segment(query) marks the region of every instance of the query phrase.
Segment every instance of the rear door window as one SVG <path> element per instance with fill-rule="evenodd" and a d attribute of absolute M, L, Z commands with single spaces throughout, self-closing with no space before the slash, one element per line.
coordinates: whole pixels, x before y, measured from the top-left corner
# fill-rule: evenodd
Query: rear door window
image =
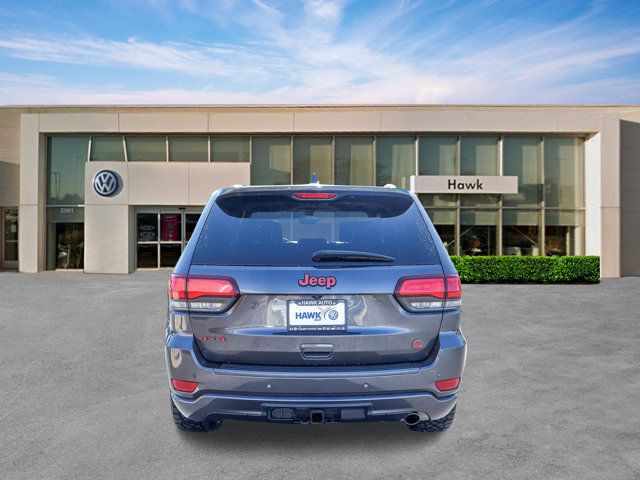
<path fill-rule="evenodd" d="M 338 264 L 342 266 L 354 264 L 398 265 L 439 264 L 439 258 L 427 226 L 412 198 L 405 194 L 394 192 L 374 193 L 368 192 L 340 193 L 332 200 L 298 200 L 292 193 L 248 192 L 228 193 L 219 197 L 210 212 L 200 236 L 192 260 L 192 264 L 264 266 L 300 266 L 321 265 L 312 258 L 318 251 L 363 252 L 391 257 L 394 261 L 384 263 L 361 261 L 337 260 L 323 261 L 322 265 Z"/>

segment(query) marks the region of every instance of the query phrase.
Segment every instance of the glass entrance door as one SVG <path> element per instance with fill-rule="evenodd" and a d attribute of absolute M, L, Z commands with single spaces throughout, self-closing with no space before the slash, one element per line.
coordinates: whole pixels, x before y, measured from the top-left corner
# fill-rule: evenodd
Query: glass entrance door
<path fill-rule="evenodd" d="M 200 213 L 197 209 L 145 209 L 136 211 L 136 268 L 141 269 L 173 268 L 177 262 L 197 223 Z"/>
<path fill-rule="evenodd" d="M 47 270 L 82 270 L 84 266 L 84 211 L 82 207 L 72 206 L 68 207 L 47 207 Z"/>
<path fill-rule="evenodd" d="M 18 208 L 2 208 L 1 213 L 0 225 L 2 232 L 2 251 L 0 252 L 1 264 L 3 269 L 18 269 Z"/>

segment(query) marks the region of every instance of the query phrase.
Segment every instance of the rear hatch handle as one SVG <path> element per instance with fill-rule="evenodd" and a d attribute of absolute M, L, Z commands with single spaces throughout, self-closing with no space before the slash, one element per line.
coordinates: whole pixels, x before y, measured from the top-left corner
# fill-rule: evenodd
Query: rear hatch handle
<path fill-rule="evenodd" d="M 301 344 L 299 347 L 301 354 L 304 359 L 312 360 L 323 359 L 328 359 L 332 357 L 334 349 L 334 345 L 330 344 Z"/>

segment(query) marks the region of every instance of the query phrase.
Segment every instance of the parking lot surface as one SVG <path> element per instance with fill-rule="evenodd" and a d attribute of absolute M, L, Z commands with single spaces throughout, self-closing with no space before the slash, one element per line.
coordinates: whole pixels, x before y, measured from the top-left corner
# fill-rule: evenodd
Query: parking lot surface
<path fill-rule="evenodd" d="M 143 272 L 122 276 L 53 272 L 32 275 L 0 272 L 0 378 L 2 382 L 2 409 L 0 415 L 0 478 L 14 479 L 165 478 L 294 478 L 299 479 L 356 478 L 484 478 L 640 478 L 640 278 L 611 279 L 594 286 L 464 285 L 463 329 L 470 346 L 456 419 L 451 429 L 442 435 L 413 433 L 402 423 L 376 423 L 296 426 L 226 421 L 219 431 L 206 434 L 188 434 L 177 431 L 171 422 L 163 351 L 167 272 Z"/>

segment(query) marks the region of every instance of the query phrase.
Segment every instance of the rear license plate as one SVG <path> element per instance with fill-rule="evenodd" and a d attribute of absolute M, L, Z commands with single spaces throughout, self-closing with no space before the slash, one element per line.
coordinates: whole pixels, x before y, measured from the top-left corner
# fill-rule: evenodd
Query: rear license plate
<path fill-rule="evenodd" d="M 288 331 L 338 331 L 346 329 L 346 300 L 340 300 L 331 299 L 321 300 L 314 300 L 307 299 L 303 300 L 292 300 L 287 302 L 287 307 Z"/>

